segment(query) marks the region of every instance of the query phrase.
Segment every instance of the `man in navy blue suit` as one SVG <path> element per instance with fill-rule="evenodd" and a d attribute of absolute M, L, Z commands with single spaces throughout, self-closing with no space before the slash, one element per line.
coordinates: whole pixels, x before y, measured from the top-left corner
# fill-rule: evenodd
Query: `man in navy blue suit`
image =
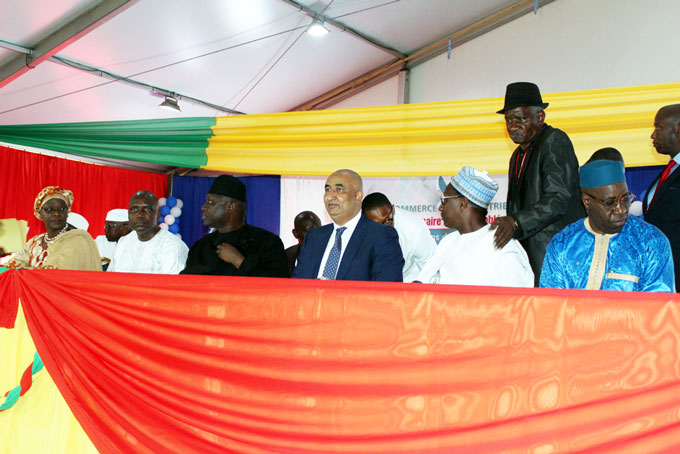
<path fill-rule="evenodd" d="M 309 231 L 305 236 L 293 274 L 293 278 L 343 280 L 384 281 L 402 281 L 402 272 L 404 261 L 396 230 L 392 227 L 374 222 L 362 215 L 361 206 L 363 195 L 362 178 L 354 171 L 347 169 L 341 169 L 329 176 L 325 184 L 324 203 L 333 223 Z"/>

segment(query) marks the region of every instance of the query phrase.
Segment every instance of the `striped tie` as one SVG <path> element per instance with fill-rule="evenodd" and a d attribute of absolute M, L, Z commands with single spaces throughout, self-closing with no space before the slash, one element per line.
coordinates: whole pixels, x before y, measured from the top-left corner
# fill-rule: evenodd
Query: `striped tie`
<path fill-rule="evenodd" d="M 322 276 L 323 279 L 334 280 L 336 276 L 341 254 L 342 246 L 341 237 L 342 233 L 346 230 L 346 227 L 341 227 L 336 230 L 335 242 L 331 250 L 326 263 L 324 269 Z"/>

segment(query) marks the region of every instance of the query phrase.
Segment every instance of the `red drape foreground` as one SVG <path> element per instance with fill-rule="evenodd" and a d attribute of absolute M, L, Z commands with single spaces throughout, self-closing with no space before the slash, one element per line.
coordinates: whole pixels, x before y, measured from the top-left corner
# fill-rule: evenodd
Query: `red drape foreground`
<path fill-rule="evenodd" d="M 40 356 L 76 416 L 101 453 L 334 453 L 667 453 L 680 451 L 680 299 L 675 295 L 436 286 L 409 284 L 327 282 L 274 279 L 135 275 L 129 274 L 42 270 L 12 272 L 1 281 L 4 286 L 15 284 Z"/>
<path fill-rule="evenodd" d="M 165 197 L 169 180 L 166 175 L 104 166 L 33 153 L 0 146 L 0 160 L 3 172 L 0 182 L 0 218 L 14 218 L 28 220 L 29 238 L 45 231 L 43 222 L 39 221 L 33 214 L 33 206 L 36 195 L 46 186 L 57 185 L 72 191 L 74 195 L 74 202 L 72 210 L 84 216 L 90 224 L 88 231 L 94 236 L 103 234 L 106 214 L 111 209 L 128 207 L 130 197 L 137 191 L 143 189 L 151 191 L 158 197 Z"/>

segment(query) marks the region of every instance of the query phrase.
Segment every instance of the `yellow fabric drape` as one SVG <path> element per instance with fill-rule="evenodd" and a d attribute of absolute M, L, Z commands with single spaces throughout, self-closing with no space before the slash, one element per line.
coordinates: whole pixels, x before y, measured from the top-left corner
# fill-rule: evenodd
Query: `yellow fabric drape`
<path fill-rule="evenodd" d="M 20 397 L 14 406 L 0 413 L 0 454 L 97 454 L 96 449 L 74 416 L 45 368 L 34 376 L 33 384 L 24 396 Z M 0 329 L 0 393 L 4 393 L 18 385 L 23 372 L 31 363 L 36 349 L 26 324 L 23 312 L 20 307 L 14 329 Z"/>
<path fill-rule="evenodd" d="M 339 168 L 351 168 L 366 176 L 402 176 L 455 174 L 464 164 L 487 170 L 491 173 L 507 173 L 510 153 L 516 147 L 507 136 L 503 116 L 494 113 L 504 105 L 502 97 L 477 100 L 430 103 L 380 107 L 220 117 L 213 128 L 214 135 L 207 150 L 208 162 L 204 168 L 221 171 L 291 175 L 326 175 Z M 655 112 L 662 106 L 675 103 L 680 99 L 680 83 L 653 85 L 544 94 L 544 101 L 551 103 L 546 112 L 546 122 L 565 131 L 571 138 L 580 162 L 584 162 L 596 149 L 611 146 L 622 152 L 627 166 L 663 165 L 668 158 L 656 154 L 650 139 Z"/>

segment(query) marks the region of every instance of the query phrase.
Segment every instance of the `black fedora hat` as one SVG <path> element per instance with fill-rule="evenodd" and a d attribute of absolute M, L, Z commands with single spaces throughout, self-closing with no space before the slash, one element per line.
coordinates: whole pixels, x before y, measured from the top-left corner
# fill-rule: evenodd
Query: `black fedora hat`
<path fill-rule="evenodd" d="M 496 113 L 503 114 L 507 111 L 517 107 L 534 106 L 538 106 L 546 109 L 550 103 L 543 103 L 539 88 L 536 84 L 528 82 L 516 82 L 507 85 L 505 97 L 505 104 L 503 108 Z"/>

